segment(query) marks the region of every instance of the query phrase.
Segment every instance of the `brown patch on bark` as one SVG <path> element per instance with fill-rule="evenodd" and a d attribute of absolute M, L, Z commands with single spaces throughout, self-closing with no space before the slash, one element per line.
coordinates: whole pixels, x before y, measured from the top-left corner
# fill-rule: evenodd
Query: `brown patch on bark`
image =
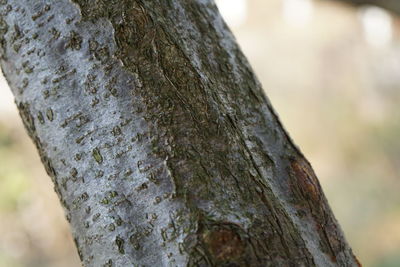
<path fill-rule="evenodd" d="M 216 229 L 209 232 L 206 232 L 203 236 L 204 241 L 211 255 L 215 260 L 220 261 L 225 261 L 239 259 L 245 250 L 245 246 L 239 235 L 234 231 L 230 229 Z"/>
<path fill-rule="evenodd" d="M 295 205 L 299 212 L 310 215 L 310 219 L 313 221 L 320 238 L 320 250 L 329 256 L 332 262 L 339 265 L 340 265 L 344 262 L 337 256 L 345 250 L 346 245 L 343 241 L 343 236 L 337 226 L 337 223 L 333 217 L 328 215 L 332 213 L 331 212 L 323 193 L 322 189 L 316 176 L 310 164 L 303 158 L 296 158 L 290 160 L 290 173 L 293 180 L 291 182 L 291 188 L 293 191 L 294 200 L 298 203 Z M 353 256 L 358 266 L 361 266 L 357 259 Z"/>
<path fill-rule="evenodd" d="M 304 197 L 308 200 L 315 201 L 319 201 L 321 197 L 321 190 L 317 179 L 312 169 L 303 159 L 298 159 L 300 160 L 295 160 L 291 161 L 291 168 L 295 177 L 297 180 L 297 184 L 300 188 Z"/>

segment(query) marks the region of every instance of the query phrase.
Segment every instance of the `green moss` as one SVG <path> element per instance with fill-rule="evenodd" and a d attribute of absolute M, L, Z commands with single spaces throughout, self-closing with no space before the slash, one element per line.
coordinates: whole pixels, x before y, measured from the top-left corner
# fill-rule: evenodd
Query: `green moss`
<path fill-rule="evenodd" d="M 34 68 L 34 67 L 33 67 L 28 66 L 24 67 L 24 70 L 26 74 L 31 74 L 33 72 Z"/>
<path fill-rule="evenodd" d="M 87 192 L 86 192 L 81 195 L 81 199 L 84 201 L 87 201 L 89 198 L 89 196 Z"/>
<path fill-rule="evenodd" d="M 74 158 L 76 161 L 80 161 L 82 158 L 82 154 L 80 153 L 76 153 L 78 154 L 75 154 Z"/>
<path fill-rule="evenodd" d="M 20 51 L 21 45 L 22 44 L 14 44 L 13 46 L 13 50 L 17 53 Z"/>
<path fill-rule="evenodd" d="M 122 134 L 121 128 L 119 126 L 115 126 L 112 131 L 112 134 L 115 136 L 117 136 Z"/>
<path fill-rule="evenodd" d="M 73 30 L 70 34 L 68 42 L 66 45 L 66 48 L 69 48 L 73 50 L 79 50 L 81 49 L 82 41 L 83 41 L 81 36 L 77 33 L 74 31 Z"/>
<path fill-rule="evenodd" d="M 141 248 L 140 244 L 141 238 L 141 234 L 139 233 L 135 233 L 130 236 L 129 241 L 132 246 L 135 250 L 139 250 Z"/>
<path fill-rule="evenodd" d="M 70 174 L 72 177 L 76 177 L 78 173 L 78 172 L 76 168 L 72 168 L 70 172 Z"/>
<path fill-rule="evenodd" d="M 47 108 L 46 114 L 47 118 L 51 121 L 53 121 L 54 117 L 54 116 L 53 112 L 51 108 L 49 108 L 48 110 Z"/>
<path fill-rule="evenodd" d="M 112 198 L 116 198 L 114 197 L 118 196 L 118 193 L 116 191 L 112 191 L 110 192 L 109 193 L 109 197 Z"/>
<path fill-rule="evenodd" d="M 44 124 L 45 123 L 43 114 L 41 113 L 43 112 L 39 112 L 37 116 L 38 119 L 41 124 Z"/>
<path fill-rule="evenodd" d="M 75 142 L 78 144 L 79 144 L 84 140 L 85 136 L 81 136 L 81 137 L 76 138 Z"/>
<path fill-rule="evenodd" d="M 108 230 L 110 231 L 114 231 L 116 227 L 114 226 L 116 225 L 112 223 L 108 225 Z"/>
<path fill-rule="evenodd" d="M 103 158 L 101 154 L 99 149 L 98 148 L 94 148 L 96 149 L 93 149 L 92 154 L 93 158 L 95 159 L 97 163 L 101 164 L 103 162 Z"/>
<path fill-rule="evenodd" d="M 107 198 L 105 198 L 101 200 L 100 203 L 105 205 L 109 204 L 109 199 Z"/>
<path fill-rule="evenodd" d="M 119 236 L 117 236 L 115 242 L 115 243 L 117 246 L 119 253 L 124 254 L 125 254 L 124 243 L 125 243 L 124 239 L 123 239 Z"/>
<path fill-rule="evenodd" d="M 123 220 L 119 217 L 115 219 L 115 223 L 119 226 L 121 226 L 123 224 Z"/>

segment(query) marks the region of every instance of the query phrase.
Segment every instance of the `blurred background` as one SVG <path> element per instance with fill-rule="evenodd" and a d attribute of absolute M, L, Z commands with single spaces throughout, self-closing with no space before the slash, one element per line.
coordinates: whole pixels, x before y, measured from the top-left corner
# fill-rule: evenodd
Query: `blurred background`
<path fill-rule="evenodd" d="M 218 0 L 217 4 L 250 61 L 287 130 L 312 164 L 321 182 L 328 199 L 356 255 L 364 266 L 400 266 L 400 73 L 400 20 L 380 8 L 369 6 L 355 8 L 334 1 L 290 0 Z M 34 147 L 25 132 L 13 103 L 13 98 L 2 76 L 0 82 L 0 266 L 46 266 L 63 267 L 80 265 L 64 215 L 50 180 L 45 173 Z"/>

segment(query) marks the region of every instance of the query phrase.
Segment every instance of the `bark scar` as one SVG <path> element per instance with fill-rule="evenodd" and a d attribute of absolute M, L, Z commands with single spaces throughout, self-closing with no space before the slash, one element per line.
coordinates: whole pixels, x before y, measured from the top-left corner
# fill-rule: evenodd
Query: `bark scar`
<path fill-rule="evenodd" d="M 233 260 L 240 258 L 243 253 L 245 249 L 245 246 L 239 235 L 234 231 L 230 229 L 216 229 L 209 232 L 204 233 L 203 238 L 206 245 L 212 257 L 218 261 L 222 261 Z"/>
<path fill-rule="evenodd" d="M 291 168 L 295 177 L 297 178 L 298 185 L 299 185 L 302 192 L 305 196 L 307 198 L 315 203 L 320 200 L 321 196 L 321 191 L 316 177 L 312 169 L 308 166 L 301 160 L 295 160 L 291 162 Z"/>

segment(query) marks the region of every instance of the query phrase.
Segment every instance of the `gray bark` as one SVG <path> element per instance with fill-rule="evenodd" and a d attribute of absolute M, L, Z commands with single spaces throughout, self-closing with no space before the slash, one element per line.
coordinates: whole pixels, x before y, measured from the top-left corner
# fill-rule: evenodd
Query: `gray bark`
<path fill-rule="evenodd" d="M 14 94 L 21 117 L 30 136 L 36 145 L 44 165 L 53 181 L 71 227 L 82 262 L 86 266 L 354 266 L 358 265 L 329 207 L 312 168 L 285 132 L 242 53 L 211 0 L 180 0 L 158 1 L 112 0 L 0 0 L 0 35 L 2 69 Z"/>

